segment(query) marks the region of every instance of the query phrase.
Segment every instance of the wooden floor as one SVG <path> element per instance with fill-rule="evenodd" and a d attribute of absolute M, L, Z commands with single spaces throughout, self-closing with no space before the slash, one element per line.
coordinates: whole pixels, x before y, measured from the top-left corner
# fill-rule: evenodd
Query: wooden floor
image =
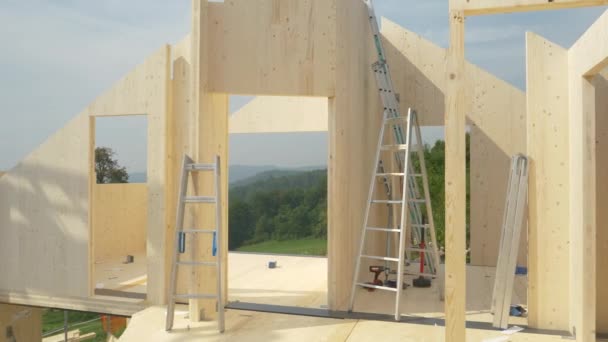
<path fill-rule="evenodd" d="M 178 306 L 175 328 L 170 334 L 164 331 L 166 309 L 162 307 L 152 307 L 134 315 L 128 328 L 121 340 L 128 341 L 197 341 L 202 339 L 209 341 L 407 341 L 443 341 L 444 330 L 442 326 L 421 321 L 414 323 L 402 323 L 356 319 L 337 319 L 299 316 L 227 309 L 226 314 L 226 334 L 218 334 L 214 321 L 193 323 L 188 320 L 186 306 Z M 326 308 L 327 262 L 325 258 L 267 255 L 243 253 L 229 253 L 229 301 L 317 308 Z M 467 266 L 467 319 L 475 328 L 467 329 L 468 341 L 562 341 L 562 336 L 537 334 L 524 331 L 508 337 L 499 331 L 490 329 L 490 324 L 477 322 L 491 322 L 492 316 L 489 312 L 494 269 L 487 267 Z M 443 318 L 443 303 L 439 299 L 439 281 L 435 281 L 430 289 L 407 287 L 403 301 L 404 314 L 412 316 Z M 391 314 L 394 307 L 394 294 L 380 291 L 368 292 L 362 289 L 358 294 L 354 311 Z M 517 275 L 513 303 L 526 304 L 526 278 Z M 526 318 L 511 318 L 511 324 L 526 326 Z M 267 267 L 269 261 L 276 261 L 278 267 L 272 270 Z"/>

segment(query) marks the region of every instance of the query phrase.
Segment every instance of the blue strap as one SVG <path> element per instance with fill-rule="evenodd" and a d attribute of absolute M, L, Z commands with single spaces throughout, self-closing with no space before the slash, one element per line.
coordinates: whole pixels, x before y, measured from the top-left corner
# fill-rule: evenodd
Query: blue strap
<path fill-rule="evenodd" d="M 214 232 L 213 234 L 212 251 L 213 256 L 216 256 L 217 252 L 217 238 L 216 233 L 218 232 Z"/>

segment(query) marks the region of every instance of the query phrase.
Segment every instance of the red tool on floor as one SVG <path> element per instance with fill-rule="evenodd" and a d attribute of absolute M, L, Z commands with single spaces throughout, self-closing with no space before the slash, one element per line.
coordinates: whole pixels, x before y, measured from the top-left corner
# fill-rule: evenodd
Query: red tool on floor
<path fill-rule="evenodd" d="M 413 285 L 414 287 L 423 288 L 430 287 L 431 285 L 431 279 L 427 278 L 426 278 L 421 274 L 424 274 L 424 269 L 425 257 L 424 259 L 425 253 L 421 251 L 425 249 L 424 232 L 423 232 L 419 246 L 420 250 L 421 250 L 420 255 L 420 271 L 421 275 L 417 278 L 413 280 Z"/>
<path fill-rule="evenodd" d="M 379 279 L 379 275 L 386 270 L 383 266 L 370 266 L 369 269 L 370 272 L 374 273 L 374 278 L 373 282 L 368 282 L 367 284 L 375 285 L 378 286 L 382 286 L 383 284 L 382 280 Z M 370 292 L 372 292 L 376 290 L 373 288 L 365 288 Z"/>

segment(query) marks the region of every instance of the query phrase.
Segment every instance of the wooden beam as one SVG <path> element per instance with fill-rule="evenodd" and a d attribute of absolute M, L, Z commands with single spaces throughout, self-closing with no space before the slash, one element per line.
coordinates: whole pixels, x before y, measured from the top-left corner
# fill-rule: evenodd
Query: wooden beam
<path fill-rule="evenodd" d="M 327 132 L 328 128 L 328 99 L 316 97 L 292 97 L 258 96 L 238 111 L 230 115 L 229 124 L 230 133 L 270 133 L 293 132 Z"/>
<path fill-rule="evenodd" d="M 530 234 L 528 240 L 528 277 L 529 281 L 528 300 L 529 312 L 528 323 L 532 328 L 554 330 L 570 330 L 569 319 L 570 306 L 568 302 L 570 272 L 568 267 L 570 255 L 569 213 L 567 209 L 569 198 L 569 160 L 568 77 L 565 71 L 568 67 L 568 51 L 560 46 L 532 33 L 526 34 L 527 123 L 527 152 L 531 161 L 529 176 L 529 196 L 528 221 Z M 563 299 L 556 301 L 556 297 Z"/>
<path fill-rule="evenodd" d="M 457 0 L 454 9 L 462 10 L 466 16 L 472 16 L 498 14 L 505 13 L 526 12 L 547 10 L 551 10 L 575 8 L 608 5 L 608 0 Z"/>
<path fill-rule="evenodd" d="M 576 41 L 570 49 L 569 53 L 571 57 L 573 71 L 583 76 L 589 77 L 597 74 L 608 66 L 608 39 L 605 38 L 608 36 L 608 11 L 606 11 L 598 20 L 594 22 L 590 28 Z"/>
<path fill-rule="evenodd" d="M 450 45 L 448 49 L 446 70 L 445 129 L 445 221 L 446 260 L 445 271 L 445 289 L 446 341 L 465 341 L 466 268 L 466 223 L 465 219 L 466 207 L 466 166 L 465 127 L 466 97 L 464 41 L 465 25 L 464 11 L 450 11 L 449 17 L 450 29 Z"/>

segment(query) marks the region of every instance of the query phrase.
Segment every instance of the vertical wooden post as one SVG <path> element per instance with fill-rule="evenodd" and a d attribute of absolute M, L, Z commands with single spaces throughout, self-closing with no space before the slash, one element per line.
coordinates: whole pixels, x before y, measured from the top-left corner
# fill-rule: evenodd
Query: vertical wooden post
<path fill-rule="evenodd" d="M 445 289 L 446 341 L 465 341 L 466 267 L 466 212 L 466 153 L 465 130 L 466 91 L 464 79 L 465 75 L 464 42 L 464 12 L 451 10 L 449 15 L 450 37 L 450 45 L 448 51 L 446 65 L 447 84 L 445 102 L 445 150 L 445 229 L 446 253 L 445 276 Z"/>
<path fill-rule="evenodd" d="M 208 31 L 208 0 L 193 0 L 192 4 L 191 73 L 192 123 L 189 128 L 190 146 L 188 152 L 197 163 L 211 163 L 218 154 L 221 162 L 221 175 L 222 221 L 224 230 L 220 231 L 222 244 L 220 248 L 224 278 L 222 282 L 224 297 L 227 289 L 227 282 L 225 276 L 227 272 L 228 228 L 228 184 L 228 98 L 227 94 L 210 93 L 208 88 L 209 68 L 208 50 L 209 46 Z M 216 269 L 196 267 L 192 269 L 192 280 L 190 292 L 195 293 L 213 293 L 217 292 Z M 195 229 L 212 229 L 216 224 L 214 207 L 209 205 L 198 205 L 194 210 Z M 195 260 L 212 261 L 216 258 L 211 254 L 212 248 L 212 238 L 208 236 L 197 236 L 192 245 L 192 256 Z M 207 318 L 214 318 L 216 310 L 216 304 L 213 300 L 190 300 L 190 317 L 193 322 L 201 320 L 201 310 Z M 208 195 L 213 193 L 213 176 L 209 174 L 193 175 L 193 184 L 198 195 Z"/>

